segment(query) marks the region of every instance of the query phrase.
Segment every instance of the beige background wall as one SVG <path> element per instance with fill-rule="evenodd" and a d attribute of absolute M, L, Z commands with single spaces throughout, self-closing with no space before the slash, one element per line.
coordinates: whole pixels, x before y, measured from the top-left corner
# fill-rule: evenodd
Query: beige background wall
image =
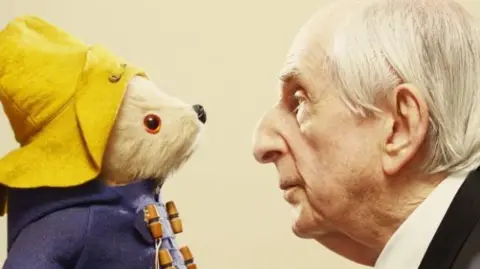
<path fill-rule="evenodd" d="M 186 101 L 204 104 L 208 115 L 208 126 L 201 146 L 196 155 L 172 181 L 168 182 L 164 191 L 167 197 L 175 201 L 185 224 L 184 233 L 179 236 L 180 243 L 188 243 L 201 269 L 231 269 L 254 268 L 262 269 L 321 268 L 361 268 L 333 254 L 315 243 L 295 238 L 290 231 L 290 211 L 277 187 L 275 168 L 256 165 L 251 154 L 252 132 L 260 116 L 275 100 L 276 77 L 291 41 L 298 29 L 325 0 L 284 1 L 260 0 L 226 1 L 219 0 L 185 1 L 143 0 L 134 1 L 91 0 L 0 0 L 0 23 L 2 27 L 15 16 L 26 14 L 40 15 L 90 43 L 103 43 L 121 55 L 149 71 L 153 79 Z M 11 130 L 2 110 L 0 114 L 0 156 L 16 147 Z M 4 261 L 6 253 L 5 239 L 0 243 L 0 265 Z M 5 219 L 0 219 L 0 238 L 6 238 Z"/>

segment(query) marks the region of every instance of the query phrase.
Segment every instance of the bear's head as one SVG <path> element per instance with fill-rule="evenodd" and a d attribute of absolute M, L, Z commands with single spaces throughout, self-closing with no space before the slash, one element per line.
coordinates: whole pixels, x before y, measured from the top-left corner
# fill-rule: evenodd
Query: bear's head
<path fill-rule="evenodd" d="M 111 132 L 104 157 L 102 171 L 102 176 L 109 185 L 123 185 L 137 180 L 148 179 L 156 180 L 160 185 L 187 160 L 195 150 L 199 136 L 206 122 L 206 113 L 201 105 L 189 105 L 178 98 L 168 94 L 150 80 L 139 76 L 133 78 L 129 83 L 114 126 Z"/>

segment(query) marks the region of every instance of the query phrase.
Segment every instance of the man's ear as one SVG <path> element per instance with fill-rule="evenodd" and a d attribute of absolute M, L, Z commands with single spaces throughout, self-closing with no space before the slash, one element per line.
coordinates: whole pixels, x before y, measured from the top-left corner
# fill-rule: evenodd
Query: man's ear
<path fill-rule="evenodd" d="M 419 90 L 413 85 L 409 84 L 401 84 L 392 91 L 388 97 L 387 111 L 387 135 L 385 140 L 384 149 L 382 160 L 384 172 L 389 175 L 393 175 L 403 168 L 407 163 L 413 159 L 420 149 L 424 141 L 427 134 L 429 123 L 428 107 L 424 99 L 421 95 Z"/>

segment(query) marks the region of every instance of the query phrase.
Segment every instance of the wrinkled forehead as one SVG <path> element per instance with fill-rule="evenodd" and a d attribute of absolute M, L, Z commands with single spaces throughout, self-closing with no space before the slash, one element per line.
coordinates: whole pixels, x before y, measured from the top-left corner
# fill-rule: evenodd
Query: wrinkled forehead
<path fill-rule="evenodd" d="M 321 70 L 316 69 L 328 60 L 328 52 L 331 48 L 335 32 L 340 25 L 362 6 L 378 0 L 340 0 L 320 8 L 300 29 L 289 49 L 285 63 L 281 75 L 282 80 L 296 75 L 309 76 L 310 74 Z"/>

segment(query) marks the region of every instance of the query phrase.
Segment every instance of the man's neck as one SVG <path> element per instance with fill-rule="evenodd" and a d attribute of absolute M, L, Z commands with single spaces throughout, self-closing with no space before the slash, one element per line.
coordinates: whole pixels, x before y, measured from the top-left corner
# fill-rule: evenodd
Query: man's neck
<path fill-rule="evenodd" d="M 350 237 L 342 233 L 330 233 L 324 234 L 314 239 L 327 248 L 341 256 L 342 256 L 356 263 L 367 266 L 373 266 L 375 263 L 379 255 L 376 251 L 354 240 Z"/>
<path fill-rule="evenodd" d="M 357 238 L 367 246 L 379 255 L 391 237 L 400 226 L 420 204 L 422 204 L 425 200 L 432 192 L 447 176 L 446 174 L 436 174 L 434 175 L 425 175 L 413 177 L 406 179 L 397 179 L 389 180 L 376 200 L 373 200 L 363 206 L 364 214 L 368 218 L 363 221 L 363 228 L 356 231 L 362 231 L 357 235 L 350 235 L 354 238 Z"/>

